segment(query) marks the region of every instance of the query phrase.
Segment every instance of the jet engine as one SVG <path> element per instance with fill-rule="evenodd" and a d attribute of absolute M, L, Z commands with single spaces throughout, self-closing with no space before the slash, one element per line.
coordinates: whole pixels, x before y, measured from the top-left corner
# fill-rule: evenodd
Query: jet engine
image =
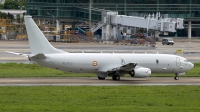
<path fill-rule="evenodd" d="M 150 77 L 151 73 L 151 70 L 148 68 L 142 68 L 144 67 L 135 69 L 129 73 L 132 77 L 139 78 Z"/>

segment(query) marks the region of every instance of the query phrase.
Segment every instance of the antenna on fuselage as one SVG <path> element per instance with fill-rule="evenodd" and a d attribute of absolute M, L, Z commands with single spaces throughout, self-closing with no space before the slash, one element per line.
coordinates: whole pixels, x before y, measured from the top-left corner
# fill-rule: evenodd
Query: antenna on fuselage
<path fill-rule="evenodd" d="M 79 49 L 80 52 L 84 53 L 85 52 Z"/>

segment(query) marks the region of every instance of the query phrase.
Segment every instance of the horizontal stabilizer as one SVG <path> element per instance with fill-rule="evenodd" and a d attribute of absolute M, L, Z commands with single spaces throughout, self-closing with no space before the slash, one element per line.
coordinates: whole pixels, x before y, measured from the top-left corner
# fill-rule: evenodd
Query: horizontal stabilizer
<path fill-rule="evenodd" d="M 8 53 L 17 55 L 27 57 L 29 57 L 29 54 L 18 53 L 14 52 L 6 51 Z"/>

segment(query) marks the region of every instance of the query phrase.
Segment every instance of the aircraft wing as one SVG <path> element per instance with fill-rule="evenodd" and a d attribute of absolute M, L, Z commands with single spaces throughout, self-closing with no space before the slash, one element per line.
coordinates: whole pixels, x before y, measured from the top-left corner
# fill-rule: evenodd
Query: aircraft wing
<path fill-rule="evenodd" d="M 101 69 L 102 72 L 108 72 L 121 71 L 130 71 L 136 67 L 137 63 L 130 63 L 120 66 L 114 66 L 106 67 Z"/>
<path fill-rule="evenodd" d="M 17 55 L 27 57 L 29 57 L 29 54 L 18 53 L 14 52 L 6 51 L 8 53 Z"/>

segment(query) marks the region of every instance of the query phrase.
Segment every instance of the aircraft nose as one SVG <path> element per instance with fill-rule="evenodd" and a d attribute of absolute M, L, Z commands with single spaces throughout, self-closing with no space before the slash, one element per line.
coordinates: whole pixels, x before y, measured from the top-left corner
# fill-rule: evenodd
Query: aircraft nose
<path fill-rule="evenodd" d="M 191 69 L 195 67 L 193 63 L 189 62 L 190 66 L 190 70 Z"/>

